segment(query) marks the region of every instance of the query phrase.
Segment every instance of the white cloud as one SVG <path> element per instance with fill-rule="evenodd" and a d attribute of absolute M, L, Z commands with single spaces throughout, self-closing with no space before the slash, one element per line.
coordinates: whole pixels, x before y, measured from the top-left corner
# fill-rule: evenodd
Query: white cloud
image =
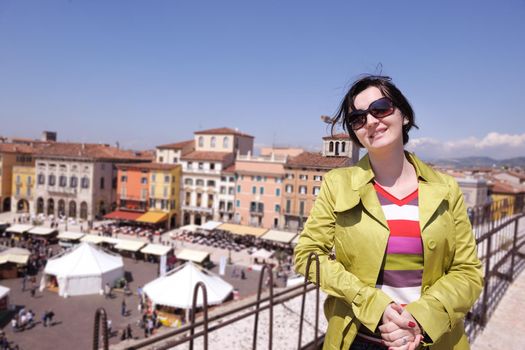
<path fill-rule="evenodd" d="M 470 137 L 460 140 L 442 141 L 431 138 L 419 138 L 410 140 L 406 148 L 425 158 L 442 158 L 474 156 L 486 156 L 498 159 L 525 156 L 525 133 L 521 134 L 502 134 L 495 132 L 491 132 L 481 139 L 474 137 Z"/>

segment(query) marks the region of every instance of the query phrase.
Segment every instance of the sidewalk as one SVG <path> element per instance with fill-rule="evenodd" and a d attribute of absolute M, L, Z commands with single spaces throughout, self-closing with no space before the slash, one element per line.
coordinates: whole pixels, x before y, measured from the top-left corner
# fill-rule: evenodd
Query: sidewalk
<path fill-rule="evenodd" d="M 525 333 L 525 318 L 523 315 L 525 308 L 525 273 L 523 270 L 509 287 L 490 319 L 486 327 L 476 338 L 472 346 L 472 350 L 507 349 L 525 349 L 525 340 L 522 338 Z"/>

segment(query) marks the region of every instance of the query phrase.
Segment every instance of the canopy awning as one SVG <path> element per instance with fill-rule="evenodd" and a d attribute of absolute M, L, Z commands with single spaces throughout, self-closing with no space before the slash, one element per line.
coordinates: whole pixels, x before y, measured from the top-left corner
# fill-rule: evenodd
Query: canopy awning
<path fill-rule="evenodd" d="M 137 222 L 156 224 L 163 221 L 167 220 L 168 216 L 168 214 L 164 212 L 159 212 L 149 211 L 144 214 L 136 219 Z"/>
<path fill-rule="evenodd" d="M 266 249 L 262 248 L 258 250 L 251 255 L 252 258 L 265 259 L 269 259 L 273 254 L 273 252 L 271 251 L 267 251 Z"/>
<path fill-rule="evenodd" d="M 216 221 L 207 221 L 207 222 L 201 225 L 200 228 L 206 230 L 213 230 L 223 224 L 222 222 Z"/>
<path fill-rule="evenodd" d="M 297 233 L 288 232 L 284 231 L 272 230 L 267 231 L 264 235 L 260 237 L 261 239 L 268 240 L 280 243 L 284 243 L 289 244 L 294 239 L 297 234 Z"/>
<path fill-rule="evenodd" d="M 258 237 L 262 235 L 268 231 L 268 229 L 254 227 L 241 225 L 225 223 L 219 226 L 218 225 L 218 229 L 228 231 L 234 234 L 241 235 L 252 235 Z"/>
<path fill-rule="evenodd" d="M 104 241 L 104 237 L 96 235 L 88 234 L 85 235 L 85 236 L 81 238 L 81 241 L 84 242 L 88 242 L 96 244 L 99 244 L 103 242 Z"/>
<path fill-rule="evenodd" d="M 110 237 L 106 236 L 103 236 L 103 242 L 109 244 L 115 245 L 119 243 L 120 240 L 117 238 Z"/>
<path fill-rule="evenodd" d="M 21 234 L 29 231 L 35 226 L 30 225 L 16 224 L 11 226 L 6 229 L 6 232 L 16 233 Z"/>
<path fill-rule="evenodd" d="M 47 236 L 57 232 L 57 230 L 53 228 L 52 228 L 37 226 L 28 231 L 27 233 L 37 235 L 43 236 Z"/>
<path fill-rule="evenodd" d="M 19 264 L 27 264 L 30 254 L 31 254 L 29 250 L 21 248 L 10 248 L 5 250 L 0 253 L 0 264 L 3 264 L 9 262 Z"/>
<path fill-rule="evenodd" d="M 105 215 L 104 218 L 108 219 L 117 220 L 135 221 L 135 220 L 140 217 L 145 213 L 139 212 L 121 210 L 117 210 L 112 212 Z"/>
<path fill-rule="evenodd" d="M 86 234 L 76 232 L 64 231 L 65 232 L 60 232 L 57 237 L 60 240 L 79 240 Z"/>
<path fill-rule="evenodd" d="M 146 244 L 145 242 L 132 240 L 124 240 L 120 239 L 116 245 L 114 247 L 115 249 L 136 252 Z"/>
<path fill-rule="evenodd" d="M 177 252 L 176 251 L 176 255 L 177 259 L 195 262 L 201 264 L 210 254 L 209 252 L 196 250 L 188 249 L 183 249 Z"/>
<path fill-rule="evenodd" d="M 172 249 L 172 247 L 164 245 L 156 244 L 148 244 L 148 245 L 140 250 L 144 254 L 159 255 L 157 256 L 167 255 Z"/>
<path fill-rule="evenodd" d="M 0 285 L 0 299 L 2 299 L 9 294 L 10 290 L 10 288 L 3 286 Z"/>

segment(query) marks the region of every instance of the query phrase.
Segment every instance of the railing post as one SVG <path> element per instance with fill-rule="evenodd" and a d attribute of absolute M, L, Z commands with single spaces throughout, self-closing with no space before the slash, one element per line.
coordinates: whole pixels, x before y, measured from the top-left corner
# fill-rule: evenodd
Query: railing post
<path fill-rule="evenodd" d="M 487 238 L 486 258 L 484 282 L 484 288 L 483 299 L 481 321 L 483 328 L 487 324 L 488 318 L 488 308 L 489 296 L 491 268 L 490 265 L 491 259 L 492 233 Z"/>
<path fill-rule="evenodd" d="M 519 218 L 516 218 L 515 221 L 514 232 L 512 250 L 511 261 L 510 274 L 510 278 L 511 282 L 514 281 L 515 259 L 518 252 L 517 251 L 518 230 L 519 222 Z"/>
<path fill-rule="evenodd" d="M 256 350 L 257 344 L 258 323 L 262 286 L 263 277 L 266 270 L 268 270 L 269 286 L 269 291 L 270 295 L 269 302 L 269 345 L 268 349 L 272 350 L 273 338 L 273 282 L 273 272 L 272 267 L 267 264 L 264 264 L 260 274 L 258 289 L 257 299 L 254 328 L 253 336 L 252 349 Z"/>
<path fill-rule="evenodd" d="M 199 288 L 202 289 L 203 298 L 204 328 L 204 344 L 203 349 L 206 350 L 208 349 L 208 313 L 207 294 L 206 285 L 202 282 L 198 282 L 194 288 L 192 307 L 190 318 L 191 324 L 189 349 L 193 350 L 194 339 L 193 339 L 195 332 L 195 328 L 196 308 L 198 293 Z"/>
<path fill-rule="evenodd" d="M 100 308 L 96 310 L 94 322 L 93 346 L 93 350 L 99 350 L 100 322 L 102 322 L 102 328 L 103 350 L 109 350 L 108 334 L 107 321 L 107 316 L 106 312 L 104 308 Z"/>
<path fill-rule="evenodd" d="M 319 309 L 319 297 L 320 275 L 320 263 L 318 255 L 314 252 L 311 252 L 308 257 L 305 273 L 305 279 L 303 287 L 303 291 L 301 309 L 299 328 L 298 343 L 298 350 L 302 349 L 301 348 L 301 344 L 303 327 L 303 323 L 305 306 L 306 292 L 312 259 L 315 258 L 316 264 L 316 279 L 315 283 L 316 287 L 316 316 L 315 323 L 314 344 L 314 348 L 317 348 L 318 344 L 318 331 Z"/>

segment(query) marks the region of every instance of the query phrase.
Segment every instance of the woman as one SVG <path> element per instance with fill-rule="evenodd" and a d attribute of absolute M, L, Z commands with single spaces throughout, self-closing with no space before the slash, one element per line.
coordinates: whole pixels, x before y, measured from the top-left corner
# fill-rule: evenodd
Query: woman
<path fill-rule="evenodd" d="M 428 345 L 433 349 L 470 349 L 463 327 L 463 318 L 480 294 L 483 282 L 480 263 L 461 191 L 453 178 L 433 170 L 414 155 L 404 151 L 410 129 L 416 127 L 412 108 L 406 98 L 387 76 L 367 76 L 354 83 L 347 93 L 333 122 L 332 129 L 340 122 L 354 142 L 369 152 L 354 167 L 335 169 L 326 174 L 320 192 L 295 249 L 296 270 L 304 275 L 309 254 L 316 253 L 320 261 L 320 286 L 328 295 L 324 308 L 328 323 L 323 349 L 413 349 Z M 315 263 L 311 264 L 309 280 L 315 282 Z M 335 260 L 330 257 L 335 250 Z"/>

